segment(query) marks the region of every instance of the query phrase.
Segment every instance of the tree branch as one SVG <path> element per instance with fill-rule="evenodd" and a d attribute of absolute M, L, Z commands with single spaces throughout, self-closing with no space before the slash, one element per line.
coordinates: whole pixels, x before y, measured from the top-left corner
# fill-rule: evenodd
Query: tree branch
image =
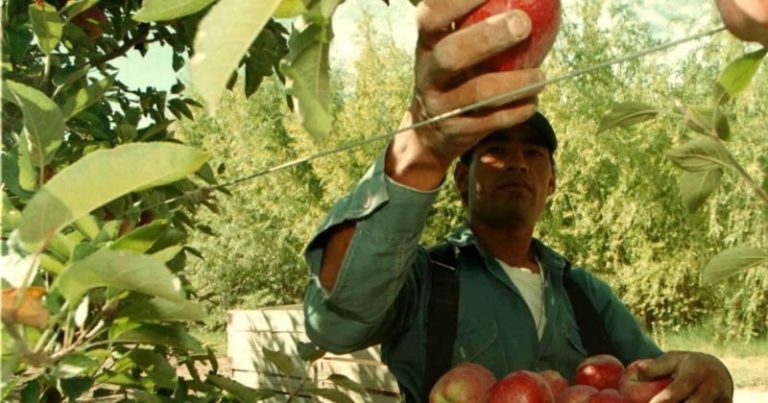
<path fill-rule="evenodd" d="M 136 36 L 130 40 L 126 41 L 122 46 L 112 52 L 95 59 L 87 63 L 93 67 L 98 66 L 114 59 L 122 56 L 137 45 L 150 42 L 146 40 L 150 30 L 148 24 L 141 24 Z"/>

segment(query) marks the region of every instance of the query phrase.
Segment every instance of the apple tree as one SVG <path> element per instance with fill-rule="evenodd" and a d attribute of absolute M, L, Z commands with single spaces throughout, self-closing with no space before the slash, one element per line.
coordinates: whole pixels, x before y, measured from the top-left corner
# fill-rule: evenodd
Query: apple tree
<path fill-rule="evenodd" d="M 256 400 L 274 395 L 277 391 L 251 389 L 219 375 L 214 351 L 189 334 L 189 324 L 206 318 L 200 295 L 184 273 L 188 258 L 202 258 L 200 252 L 186 244 L 190 234 L 210 231 L 195 218 L 200 209 L 217 210 L 216 194 L 229 192 L 216 181 L 223 166 L 211 166 L 207 152 L 185 145 L 174 136 L 175 121 L 194 118 L 204 105 L 214 112 L 221 92 L 241 79 L 246 95 L 253 94 L 265 76 L 273 75 L 291 85 L 307 129 L 318 136 L 330 129 L 323 99 L 327 94 L 327 61 L 333 11 L 341 1 L 287 2 L 280 8 L 280 1 L 198 0 L 6 0 L 2 4 L 2 399 L 59 401 L 87 396 L 150 400 L 162 395 L 174 401 Z M 154 88 L 133 88 L 120 80 L 114 61 L 135 50 L 144 54 L 151 45 L 172 48 L 172 69 L 183 73 L 188 67 L 195 93 L 204 103 L 195 100 L 181 79 L 168 91 Z M 303 12 L 305 24 L 291 33 L 272 16 L 294 16 Z M 337 389 L 304 389 L 302 393 L 322 395 L 332 400 L 347 401 Z M 278 351 L 266 357 L 277 364 L 286 357 Z M 312 351 L 305 357 L 310 365 L 322 352 Z M 333 378 L 340 384 L 350 386 L 345 377 Z M 185 367 L 188 375 L 179 376 L 176 369 Z"/>

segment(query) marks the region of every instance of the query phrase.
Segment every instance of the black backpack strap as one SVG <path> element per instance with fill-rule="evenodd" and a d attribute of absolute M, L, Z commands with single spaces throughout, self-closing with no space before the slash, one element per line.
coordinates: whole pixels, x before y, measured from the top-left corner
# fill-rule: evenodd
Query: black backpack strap
<path fill-rule="evenodd" d="M 609 337 L 602 318 L 584 290 L 570 275 L 570 262 L 567 262 L 563 278 L 563 284 L 571 303 L 582 343 L 589 356 L 600 354 L 608 354 L 615 355 L 615 351 Z"/>
<path fill-rule="evenodd" d="M 431 284 L 427 309 L 426 338 L 426 363 L 424 383 L 424 394 L 423 401 L 428 403 L 428 396 L 430 391 L 439 378 L 452 367 L 453 348 L 456 336 L 458 314 L 459 292 L 458 276 L 456 270 L 458 261 L 457 248 L 450 244 L 445 243 L 429 249 L 429 254 L 431 262 Z"/>

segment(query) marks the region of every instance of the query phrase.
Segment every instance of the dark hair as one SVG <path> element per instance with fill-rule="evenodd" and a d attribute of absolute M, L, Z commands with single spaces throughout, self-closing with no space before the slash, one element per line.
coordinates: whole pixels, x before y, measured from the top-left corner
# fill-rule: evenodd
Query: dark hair
<path fill-rule="evenodd" d="M 554 168 L 554 152 L 556 151 L 558 143 L 554 130 L 545 116 L 538 111 L 530 118 L 520 125 L 526 125 L 534 131 L 538 135 L 531 140 L 545 147 L 550 151 L 550 161 Z M 494 140 L 503 136 L 507 130 L 500 130 L 491 133 L 484 138 L 477 144 L 462 154 L 459 159 L 461 163 L 468 165 L 471 163 L 473 153 L 477 146 L 485 142 Z"/>

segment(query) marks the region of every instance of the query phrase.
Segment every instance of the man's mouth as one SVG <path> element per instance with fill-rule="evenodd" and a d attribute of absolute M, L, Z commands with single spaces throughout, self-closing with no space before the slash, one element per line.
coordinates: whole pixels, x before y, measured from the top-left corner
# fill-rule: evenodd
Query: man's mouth
<path fill-rule="evenodd" d="M 497 189 L 502 190 L 518 190 L 522 189 L 530 191 L 533 191 L 533 185 L 528 181 L 524 179 L 520 178 L 509 178 L 511 179 L 506 179 L 500 182 Z"/>

